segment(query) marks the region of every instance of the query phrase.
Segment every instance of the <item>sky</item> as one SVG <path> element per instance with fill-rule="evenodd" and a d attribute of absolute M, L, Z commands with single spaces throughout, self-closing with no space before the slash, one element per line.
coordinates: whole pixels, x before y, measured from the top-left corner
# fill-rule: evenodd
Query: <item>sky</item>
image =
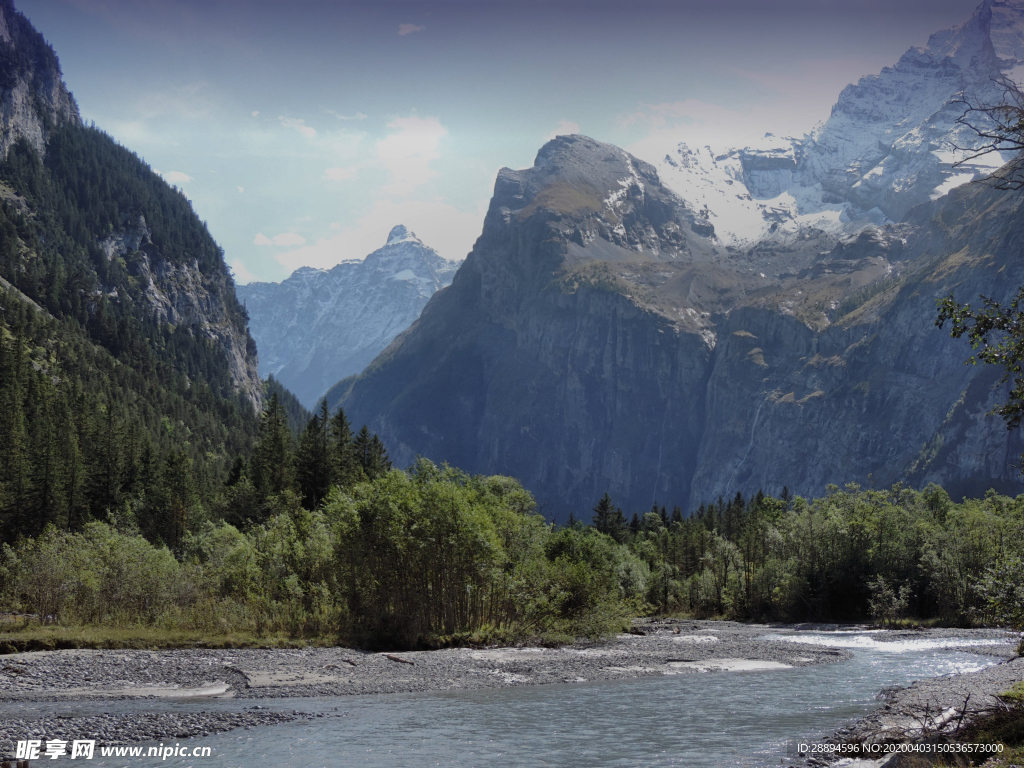
<path fill-rule="evenodd" d="M 580 133 L 641 152 L 673 140 L 739 147 L 765 133 L 800 136 L 825 120 L 842 87 L 894 63 L 911 46 L 925 44 L 929 34 L 967 20 L 976 0 L 724 0 L 713 2 L 474 0 L 358 3 L 302 0 L 15 0 L 15 5 L 53 45 L 83 117 L 136 153 L 186 194 L 221 246 L 238 282 L 280 281 L 301 265 L 327 269 L 345 259 L 360 258 L 383 245 L 392 226 L 403 223 L 447 259 L 463 259 L 478 237 L 498 169 L 530 167 L 539 147 L 557 134 Z"/>

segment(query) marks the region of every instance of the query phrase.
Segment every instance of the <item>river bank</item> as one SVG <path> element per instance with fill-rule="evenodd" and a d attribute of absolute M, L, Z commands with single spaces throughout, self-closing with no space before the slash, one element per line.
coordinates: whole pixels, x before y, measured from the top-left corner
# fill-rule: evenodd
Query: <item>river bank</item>
<path fill-rule="evenodd" d="M 324 717 L 323 705 L 309 705 L 316 713 L 302 711 L 301 699 L 530 686 L 554 683 L 581 683 L 732 671 L 771 670 L 826 665 L 851 658 L 850 649 L 830 645 L 828 627 L 806 625 L 785 627 L 671 620 L 638 623 L 634 634 L 558 648 L 470 648 L 398 653 L 369 653 L 340 648 L 145 651 L 69 650 L 12 654 L 0 659 L 0 701 L 7 703 L 12 716 L 0 722 L 0 753 L 9 754 L 18 738 L 73 739 L 87 733 L 105 745 L 197 736 L 297 719 Z M 932 630 L 909 633 L 885 633 L 897 640 L 905 634 L 917 641 L 927 637 L 946 648 L 961 640 L 971 643 L 970 652 L 1011 653 L 1010 644 L 977 646 L 972 643 L 995 641 L 998 635 L 985 631 Z M 43 719 L 26 718 L 26 702 L 39 702 L 38 709 L 55 713 Z M 124 706 L 129 700 L 150 698 L 155 704 L 142 712 Z M 174 699 L 188 706 L 187 714 L 165 711 Z M 295 698 L 284 713 L 272 700 Z M 254 706 L 229 705 L 224 699 L 253 700 Z M 95 706 L 78 706 L 60 707 L 77 702 L 95 702 Z M 273 712 L 255 702 L 266 699 Z M 792 642 L 803 636 L 818 642 Z"/>

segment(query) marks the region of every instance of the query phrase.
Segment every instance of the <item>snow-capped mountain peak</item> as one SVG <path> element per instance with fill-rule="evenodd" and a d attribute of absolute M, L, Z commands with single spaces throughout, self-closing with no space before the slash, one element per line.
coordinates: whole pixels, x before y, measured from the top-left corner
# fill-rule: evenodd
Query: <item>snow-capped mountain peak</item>
<path fill-rule="evenodd" d="M 448 261 L 417 238 L 407 227 L 399 225 L 390 231 L 385 245 L 360 260 L 346 260 L 327 271 L 303 266 L 281 283 L 254 283 L 236 288 L 239 296 L 245 303 L 250 317 L 250 329 L 260 352 L 260 374 L 271 374 L 293 391 L 305 406 L 314 407 L 318 398 L 339 380 L 361 370 L 401 332 L 414 322 L 433 293 L 450 284 L 459 264 Z"/>
<path fill-rule="evenodd" d="M 810 226 L 840 235 L 867 225 L 902 219 L 913 206 L 941 197 L 955 187 L 991 172 L 1011 158 L 994 154 L 954 168 L 953 163 L 964 156 L 953 149 L 973 145 L 977 139 L 969 129 L 956 123 L 964 111 L 964 93 L 977 102 L 998 103 L 1002 95 L 996 81 L 1002 76 L 1024 82 L 1024 0 L 985 0 L 963 24 L 932 34 L 926 46 L 910 48 L 897 63 L 842 89 L 828 120 L 800 138 L 784 139 L 767 134 L 756 147 L 693 147 L 686 140 L 646 153 L 666 183 L 698 210 L 703 210 L 724 244 L 751 244 L 778 230 L 793 231 Z"/>
<path fill-rule="evenodd" d="M 390 245 L 405 242 L 412 242 L 423 245 L 417 236 L 413 232 L 403 225 L 397 225 L 390 231 L 385 245 Z"/>

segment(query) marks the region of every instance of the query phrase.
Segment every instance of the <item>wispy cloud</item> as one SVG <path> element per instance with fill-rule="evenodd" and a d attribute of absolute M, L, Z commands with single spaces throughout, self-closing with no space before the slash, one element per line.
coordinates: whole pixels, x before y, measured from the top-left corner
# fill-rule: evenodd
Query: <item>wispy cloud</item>
<path fill-rule="evenodd" d="M 295 130 L 307 137 L 312 138 L 316 136 L 317 132 L 313 127 L 306 125 L 303 119 L 279 116 L 279 121 L 284 127 Z"/>
<path fill-rule="evenodd" d="M 167 183 L 176 184 L 180 184 L 193 181 L 194 178 L 185 173 L 180 171 L 171 171 L 166 173 L 161 174 Z"/>
<path fill-rule="evenodd" d="M 399 36 L 405 36 L 413 33 L 420 32 L 425 30 L 425 26 L 419 26 L 409 23 L 404 23 L 399 25 L 398 32 Z"/>
<path fill-rule="evenodd" d="M 384 245 L 389 230 L 398 223 L 404 224 L 417 234 L 425 244 L 436 249 L 443 257 L 454 260 L 464 258 L 479 235 L 486 210 L 486 201 L 482 201 L 480 208 L 473 212 L 462 211 L 443 201 L 382 200 L 377 201 L 372 210 L 350 226 L 330 225 L 337 233 L 300 248 L 276 253 L 277 261 L 291 271 L 305 265 L 327 269 L 346 259 L 360 259 Z"/>
<path fill-rule="evenodd" d="M 239 284 L 245 284 L 256 280 L 255 276 L 245 265 L 240 259 L 235 259 L 230 266 L 235 282 Z"/>
<path fill-rule="evenodd" d="M 385 195 L 407 196 L 417 187 L 424 184 L 437 174 L 430 167 L 430 162 L 440 157 L 439 145 L 442 138 L 448 134 L 447 130 L 436 118 L 424 118 L 414 115 L 409 117 L 397 118 L 386 126 L 394 132 L 376 143 L 379 163 L 391 173 L 392 181 L 380 190 Z"/>
<path fill-rule="evenodd" d="M 306 243 L 305 238 L 296 233 L 282 233 L 269 238 L 262 233 L 258 233 L 253 240 L 253 244 L 261 246 L 267 246 L 272 245 L 286 247 L 292 247 L 302 245 Z"/>
<path fill-rule="evenodd" d="M 369 116 L 359 110 L 353 115 L 347 115 L 339 113 L 333 110 L 325 110 L 330 114 L 336 117 L 337 119 L 346 121 L 351 120 L 364 120 Z"/>
<path fill-rule="evenodd" d="M 580 126 L 578 123 L 564 119 L 562 119 L 555 128 L 555 129 L 548 134 L 545 141 L 549 141 L 557 136 L 562 135 L 578 134 L 580 131 Z"/>

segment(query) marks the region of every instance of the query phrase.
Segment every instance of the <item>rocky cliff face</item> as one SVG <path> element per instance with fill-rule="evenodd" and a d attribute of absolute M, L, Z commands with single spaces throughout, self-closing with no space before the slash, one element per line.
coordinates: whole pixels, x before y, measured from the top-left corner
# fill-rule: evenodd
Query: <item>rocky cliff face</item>
<path fill-rule="evenodd" d="M 237 292 L 249 312 L 250 327 L 260 351 L 260 369 L 263 376 L 272 375 L 291 390 L 307 408 L 313 408 L 326 391 L 339 380 L 362 371 L 399 333 L 411 326 L 433 293 L 450 284 L 459 264 L 445 260 L 402 225 L 392 228 L 385 245 L 362 260 L 344 262 L 327 271 L 302 267 L 281 283 L 254 283 L 238 287 Z"/>
<path fill-rule="evenodd" d="M 934 327 L 935 299 L 953 291 L 964 301 L 980 293 L 1001 297 L 1024 280 L 1024 269 L 1012 257 L 1024 236 L 1020 215 L 1021 195 L 972 185 L 917 209 L 905 224 L 872 227 L 841 240 L 808 231 L 774 247 L 746 252 L 718 247 L 705 219 L 661 184 L 653 168 L 616 148 L 578 136 L 558 138 L 543 147 L 532 169 L 500 172 L 481 237 L 451 286 L 430 300 L 418 321 L 337 395 L 354 420 L 379 432 L 400 465 L 420 454 L 476 472 L 515 474 L 536 494 L 549 515 L 583 514 L 605 490 L 630 511 L 644 511 L 654 502 L 687 507 L 740 490 L 821 494 L 828 483 L 944 482 L 954 493 L 1024 489 L 1007 459 L 1021 450 L 1020 435 L 985 413 L 998 398 L 992 370 L 962 365 L 969 349 Z"/>
<path fill-rule="evenodd" d="M 1011 159 L 994 155 L 954 168 L 951 164 L 965 155 L 953 152 L 953 146 L 970 147 L 978 140 L 970 130 L 956 123 L 965 110 L 961 102 L 965 91 L 975 101 L 998 104 L 1002 93 L 995 81 L 1002 76 L 1024 81 L 1024 3 L 1020 0 L 984 0 L 967 22 L 934 34 L 925 46 L 910 48 L 896 64 L 843 89 L 828 120 L 803 137 L 786 138 L 768 135 L 750 147 L 698 147 L 685 143 L 649 149 L 666 184 L 696 207 L 704 208 L 724 244 L 750 244 L 779 229 L 795 232 L 811 226 L 839 235 L 903 219 L 912 207 L 937 198 Z"/>
<path fill-rule="evenodd" d="M 61 79 L 61 69 L 54 51 L 9 0 L 0 1 L 0 195 L 33 221 L 36 239 L 0 255 L 5 279 L 38 299 L 44 292 L 50 300 L 49 310 L 59 316 L 72 313 L 81 325 L 94 324 L 103 304 L 112 305 L 113 324 L 123 330 L 95 329 L 95 340 L 116 348 L 130 335 L 128 318 L 146 328 L 152 323 L 187 331 L 190 341 L 177 343 L 185 380 L 208 375 L 207 385 L 231 398 L 239 391 L 257 409 L 262 403 L 262 383 L 258 375 L 256 351 L 222 253 L 183 195 L 173 190 L 145 164 L 100 131 L 82 125 L 76 104 Z M 224 359 L 212 366 L 198 362 L 207 352 L 185 352 L 184 346 L 204 347 L 211 340 Z M 66 289 L 69 273 L 77 282 L 75 301 L 54 299 Z M 21 164 L 5 163 L 15 151 L 23 155 Z M 74 223 L 67 218 L 76 204 L 80 213 Z M 85 304 L 84 312 L 72 312 L 72 303 Z M 167 349 L 155 349 L 159 358 Z"/>
<path fill-rule="evenodd" d="M 688 494 L 690 477 L 677 469 L 694 465 L 704 422 L 704 388 L 714 343 L 708 313 L 751 281 L 726 272 L 727 258 L 708 238 L 714 231 L 701 217 L 661 185 L 653 168 L 619 149 L 581 136 L 559 137 L 542 148 L 532 169 L 500 171 L 481 237 L 450 287 L 434 295 L 413 327 L 398 337 L 351 387 L 342 401 L 356 424 L 365 421 L 382 436 L 399 465 L 421 454 L 475 471 L 496 471 L 521 477 L 551 511 L 565 511 L 607 489 L 638 503 Z"/>
<path fill-rule="evenodd" d="M 223 263 L 203 266 L 196 257 L 189 260 L 169 259 L 154 242 L 144 215 L 140 215 L 98 243 L 108 261 L 121 259 L 134 279 L 133 288 L 141 294 L 138 298 L 147 304 L 157 322 L 190 329 L 192 333 L 214 341 L 223 353 L 232 385 L 258 410 L 262 407 L 263 387 L 258 370 L 257 348 L 237 310 L 236 289 Z M 116 292 L 118 286 L 109 286 Z"/>
<path fill-rule="evenodd" d="M 0 0 L 0 160 L 6 156 L 12 144 L 20 139 L 25 139 L 41 154 L 45 154 L 45 145 L 50 129 L 55 125 L 67 122 L 81 123 L 76 103 L 64 85 L 58 60 L 53 50 L 23 16 L 15 10 L 12 0 Z"/>

